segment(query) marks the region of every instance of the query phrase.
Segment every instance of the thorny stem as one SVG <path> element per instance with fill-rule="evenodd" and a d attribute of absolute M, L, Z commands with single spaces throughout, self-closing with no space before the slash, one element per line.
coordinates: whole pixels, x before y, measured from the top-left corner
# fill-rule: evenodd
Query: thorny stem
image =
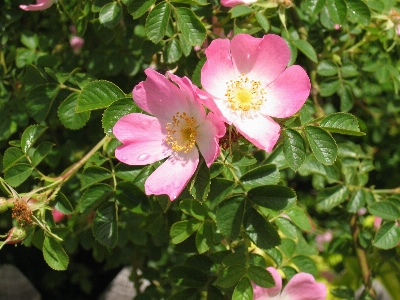
<path fill-rule="evenodd" d="M 235 183 L 236 183 L 244 190 L 242 191 L 246 191 L 245 187 L 243 185 L 240 180 L 232 169 L 232 167 L 228 166 L 228 168 L 230 171 L 235 181 Z M 226 159 L 224 155 L 221 150 L 220 155 L 221 157 L 224 162 L 225 162 Z"/>
<path fill-rule="evenodd" d="M 356 254 L 361 270 L 363 282 L 365 287 L 365 290 L 369 292 L 375 299 L 376 297 L 375 292 L 372 287 L 371 284 L 371 272 L 368 265 L 365 249 L 361 246 L 358 239 L 360 231 L 360 229 L 357 223 L 357 215 L 353 214 L 350 220 L 350 226 L 352 234 L 353 241 Z"/>

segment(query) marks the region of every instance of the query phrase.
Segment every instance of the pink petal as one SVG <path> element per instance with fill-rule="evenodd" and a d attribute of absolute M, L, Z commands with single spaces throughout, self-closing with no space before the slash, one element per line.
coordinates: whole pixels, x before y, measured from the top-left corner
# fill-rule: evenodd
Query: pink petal
<path fill-rule="evenodd" d="M 194 146 L 189 153 L 182 155 L 176 154 L 171 156 L 158 168 L 149 176 L 145 183 L 145 191 L 147 195 L 154 194 L 156 195 L 167 194 L 171 200 L 176 199 L 188 183 L 195 171 L 199 161 L 199 155 L 197 150 Z"/>
<path fill-rule="evenodd" d="M 197 132 L 196 142 L 198 146 L 200 151 L 204 158 L 209 168 L 221 151 L 218 143 L 220 138 L 225 134 L 226 128 L 223 122 L 218 119 L 214 114 L 210 112 L 207 116 L 206 120 L 198 127 Z"/>
<path fill-rule="evenodd" d="M 231 79 L 235 79 L 235 73 L 231 56 L 230 51 L 230 41 L 227 39 L 216 39 L 211 42 L 210 46 L 206 49 L 205 53 L 207 57 L 207 60 L 203 67 L 201 71 L 201 82 L 204 89 L 213 96 L 219 98 L 223 99 L 226 92 L 227 84 Z"/>
<path fill-rule="evenodd" d="M 245 5 L 248 4 L 256 2 L 258 0 L 221 0 L 221 5 L 227 7 L 232 7 L 241 4 Z"/>
<path fill-rule="evenodd" d="M 173 115 L 177 112 L 188 111 L 188 104 L 184 93 L 175 85 L 164 76 L 149 68 L 145 70 L 147 76 L 146 80 L 138 84 L 133 90 L 132 94 L 134 100 L 139 107 L 149 113 L 159 118 L 166 120 L 170 120 Z"/>
<path fill-rule="evenodd" d="M 209 109 L 221 120 L 228 123 L 228 121 L 222 114 L 216 103 L 212 97 L 208 92 L 198 89 L 195 92 L 195 97 L 200 101 Z M 221 104 L 223 103 L 223 100 L 216 99 L 217 102 Z"/>
<path fill-rule="evenodd" d="M 37 0 L 36 3 L 38 4 L 24 5 L 20 5 L 19 7 L 24 10 L 27 11 L 37 11 L 44 10 L 48 8 L 54 4 L 54 0 Z"/>
<path fill-rule="evenodd" d="M 117 139 L 121 141 L 123 145 L 118 147 L 115 151 L 115 156 L 122 162 L 131 165 L 144 165 L 152 163 L 162 159 L 170 155 L 171 151 L 164 141 L 166 137 L 165 128 L 162 126 L 157 118 L 137 113 L 133 113 L 125 116 L 118 120 L 113 129 L 113 133 Z"/>
<path fill-rule="evenodd" d="M 265 88 L 267 95 L 267 100 L 262 108 L 262 112 L 272 117 L 285 118 L 294 114 L 303 106 L 309 95 L 311 87 L 310 79 L 304 69 L 299 66 L 295 65 L 288 68 L 273 82 Z"/>
<path fill-rule="evenodd" d="M 255 38 L 247 34 L 239 34 L 232 39 L 231 44 L 231 51 L 235 67 L 241 75 L 243 73 L 248 75 L 250 79 L 261 81 L 261 83 L 265 86 L 274 80 L 285 70 L 290 58 L 290 50 L 285 40 L 279 36 L 272 34 L 264 35 L 264 38 Z"/>
<path fill-rule="evenodd" d="M 321 283 L 317 283 L 312 275 L 303 272 L 295 275 L 289 282 L 285 287 L 281 295 L 281 297 L 285 299 L 298 300 L 325 300 L 327 295 L 327 289 L 325 285 Z"/>
<path fill-rule="evenodd" d="M 267 269 L 271 274 L 275 282 L 275 286 L 271 288 L 263 288 L 253 284 L 253 300 L 265 300 L 276 296 L 280 294 L 282 287 L 282 279 L 279 273 L 276 269 L 272 267 L 268 267 Z"/>
<path fill-rule="evenodd" d="M 268 152 L 272 150 L 276 143 L 279 137 L 280 133 L 280 128 L 279 124 L 272 120 L 270 117 L 266 116 L 259 115 L 256 117 L 243 119 L 239 118 L 233 122 L 239 132 L 248 140 L 254 144 L 255 146 Z"/>

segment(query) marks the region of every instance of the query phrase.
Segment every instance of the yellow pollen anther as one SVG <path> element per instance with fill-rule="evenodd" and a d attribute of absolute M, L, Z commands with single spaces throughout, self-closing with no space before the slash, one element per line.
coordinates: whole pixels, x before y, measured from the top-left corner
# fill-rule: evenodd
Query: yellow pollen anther
<path fill-rule="evenodd" d="M 173 150 L 178 152 L 182 151 L 187 154 L 194 146 L 196 141 L 197 132 L 196 127 L 196 121 L 193 117 L 189 117 L 184 111 L 183 113 L 177 112 L 172 118 L 172 122 L 167 123 L 166 130 L 167 128 L 167 136 L 166 141 L 168 145 L 170 145 Z"/>
<path fill-rule="evenodd" d="M 249 79 L 245 74 L 241 74 L 237 80 L 232 80 L 227 83 L 227 91 L 225 95 L 229 103 L 229 107 L 233 110 L 246 112 L 251 110 L 255 111 L 260 109 L 261 105 L 266 101 L 266 93 L 264 89 L 261 85 L 261 82 Z"/>

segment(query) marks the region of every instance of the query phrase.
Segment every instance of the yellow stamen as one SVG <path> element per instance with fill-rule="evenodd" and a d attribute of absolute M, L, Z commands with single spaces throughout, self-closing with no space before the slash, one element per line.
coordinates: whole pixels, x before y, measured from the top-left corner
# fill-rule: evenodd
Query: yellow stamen
<path fill-rule="evenodd" d="M 182 151 L 187 154 L 194 146 L 196 141 L 197 132 L 196 127 L 196 121 L 193 117 L 189 117 L 184 111 L 183 113 L 177 112 L 172 118 L 172 122 L 167 123 L 166 130 L 167 128 L 167 136 L 166 141 L 168 145 L 170 145 L 173 150 L 178 152 Z"/>

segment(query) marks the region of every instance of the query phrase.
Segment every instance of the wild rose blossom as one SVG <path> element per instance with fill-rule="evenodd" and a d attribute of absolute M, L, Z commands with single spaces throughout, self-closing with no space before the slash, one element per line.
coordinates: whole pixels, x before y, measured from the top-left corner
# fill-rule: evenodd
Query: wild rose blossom
<path fill-rule="evenodd" d="M 114 136 L 124 144 L 116 148 L 115 155 L 121 162 L 131 165 L 143 165 L 150 164 L 168 157 L 168 159 L 149 176 L 145 183 L 145 191 L 147 195 L 154 194 L 167 194 L 172 201 L 180 194 L 196 170 L 199 160 L 199 150 L 204 158 L 208 168 L 219 154 L 218 140 L 225 134 L 225 125 L 212 113 L 206 114 L 204 107 L 197 99 L 196 88 L 187 77 L 181 78 L 171 73 L 167 73 L 172 82 L 164 76 L 151 69 L 145 69 L 147 79 L 136 86 L 132 92 L 134 101 L 143 110 L 155 116 L 155 117 L 139 113 L 128 114 L 117 121 L 113 129 Z"/>
<path fill-rule="evenodd" d="M 311 84 L 308 76 L 302 67 L 295 65 L 286 68 L 290 58 L 290 51 L 284 39 L 276 35 L 270 34 L 260 38 L 255 38 L 247 34 L 240 34 L 233 37 L 231 41 L 227 39 L 215 39 L 205 51 L 207 60 L 201 71 L 201 80 L 203 87 L 211 96 L 203 101 L 216 115 L 228 123 L 233 124 L 240 133 L 256 146 L 269 152 L 275 146 L 280 134 L 280 125 L 270 117 L 281 118 L 290 117 L 300 109 L 309 95 Z"/>
<path fill-rule="evenodd" d="M 36 3 L 38 4 L 24 5 L 20 5 L 19 7 L 24 10 L 27 11 L 38 11 L 47 9 L 55 3 L 55 0 L 37 0 Z"/>
<path fill-rule="evenodd" d="M 325 285 L 321 283 L 315 282 L 314 277 L 310 274 L 302 272 L 297 274 L 293 276 L 286 286 L 282 289 L 282 279 L 277 270 L 272 267 L 268 267 L 267 269 L 271 274 L 275 282 L 275 286 L 271 288 L 263 288 L 253 284 L 253 299 L 256 300 L 278 299 L 283 300 L 325 300 L 327 295 L 327 289 Z"/>
<path fill-rule="evenodd" d="M 242 4 L 242 5 L 246 5 L 257 2 L 257 0 L 221 0 L 221 5 L 227 7 L 231 7 Z"/>

